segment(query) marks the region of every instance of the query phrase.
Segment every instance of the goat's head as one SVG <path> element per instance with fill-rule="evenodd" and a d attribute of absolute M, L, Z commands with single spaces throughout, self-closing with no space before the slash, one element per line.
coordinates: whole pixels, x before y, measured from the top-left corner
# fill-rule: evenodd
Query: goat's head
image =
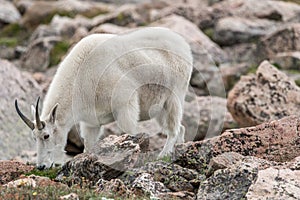
<path fill-rule="evenodd" d="M 51 110 L 49 114 L 45 119 L 41 120 L 39 113 L 39 97 L 35 106 L 31 106 L 32 113 L 35 119 L 32 121 L 23 114 L 19 109 L 17 100 L 15 100 L 15 107 L 17 112 L 20 117 L 24 122 L 32 131 L 32 136 L 36 142 L 37 148 L 37 168 L 41 170 L 46 168 L 50 168 L 54 163 L 57 157 L 61 157 L 62 152 L 65 147 L 61 147 L 62 139 L 59 135 L 60 130 L 59 126 L 57 126 L 55 122 L 56 116 L 56 112 L 58 104 L 55 105 Z"/>

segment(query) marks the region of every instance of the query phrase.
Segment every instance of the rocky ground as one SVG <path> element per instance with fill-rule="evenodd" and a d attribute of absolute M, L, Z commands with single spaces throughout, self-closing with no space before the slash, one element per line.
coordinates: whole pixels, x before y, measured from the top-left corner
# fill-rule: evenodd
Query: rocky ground
<path fill-rule="evenodd" d="M 300 199 L 300 114 L 300 1 L 258 0 L 132 0 L 120 1 L 116 0 L 90 1 L 69 0 L 51 1 L 19 0 L 0 0 L 0 161 L 0 199 L 94 199 L 108 198 L 125 199 Z M 81 153 L 83 149 L 82 143 L 75 126 L 70 132 L 66 150 L 71 155 L 79 154 L 60 168 L 44 172 L 37 171 L 32 164 L 35 160 L 34 142 L 28 129 L 19 118 L 14 109 L 14 100 L 18 99 L 23 112 L 30 114 L 30 104 L 34 103 L 39 95 L 43 99 L 60 62 L 72 47 L 82 38 L 93 33 L 123 33 L 139 27 L 157 26 L 166 27 L 182 35 L 190 44 L 194 59 L 194 69 L 185 103 L 183 124 L 186 128 L 186 143 L 177 145 L 172 156 L 157 161 L 155 154 L 164 146 L 165 138 L 154 121 L 141 123 L 138 136 L 130 136 L 122 133 L 115 124 L 110 124 L 105 127 L 105 136 L 97 144 L 91 154 Z"/>

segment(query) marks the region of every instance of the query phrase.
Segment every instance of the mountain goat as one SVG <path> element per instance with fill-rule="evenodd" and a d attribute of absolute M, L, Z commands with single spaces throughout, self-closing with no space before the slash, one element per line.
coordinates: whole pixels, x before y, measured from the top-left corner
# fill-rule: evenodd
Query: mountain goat
<path fill-rule="evenodd" d="M 80 123 L 80 131 L 84 140 L 85 151 L 89 151 L 100 136 L 100 126 L 115 121 L 125 133 L 132 134 L 136 133 L 137 122 L 155 118 L 158 122 L 167 136 L 167 140 L 159 156 L 161 157 L 172 152 L 175 144 L 184 142 L 184 135 L 185 129 L 181 124 L 184 100 L 192 70 L 192 57 L 190 47 L 181 36 L 165 28 L 152 27 L 137 30 L 120 35 L 106 34 L 94 34 L 86 37 L 76 44 L 60 65 L 47 93 L 40 116 L 38 106 L 40 101 L 32 108 L 35 120 L 31 121 L 18 108 L 17 99 L 15 102 L 16 110 L 23 121 L 31 128 L 37 144 L 37 169 L 49 168 L 61 158 L 64 153 L 68 132 L 74 124 Z"/>

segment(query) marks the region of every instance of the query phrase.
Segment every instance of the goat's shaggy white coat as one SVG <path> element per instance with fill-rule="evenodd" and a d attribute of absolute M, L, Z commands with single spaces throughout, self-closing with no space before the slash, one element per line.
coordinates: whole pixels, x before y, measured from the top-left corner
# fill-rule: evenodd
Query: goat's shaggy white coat
<path fill-rule="evenodd" d="M 145 28 L 121 35 L 101 34 L 93 34 L 81 40 L 71 51 L 60 65 L 45 98 L 40 119 L 46 122 L 46 127 L 36 135 L 50 134 L 50 138 L 45 140 L 41 136 L 38 142 L 38 164 L 48 167 L 60 157 L 67 140 L 67 133 L 75 123 L 80 123 L 81 131 L 84 140 L 86 152 L 90 149 L 99 137 L 100 126 L 115 120 L 121 129 L 127 133 L 132 134 L 136 133 L 135 129 L 138 121 L 156 118 L 163 130 L 168 136 L 167 141 L 160 155 L 163 156 L 173 151 L 174 146 L 176 142 L 184 142 L 184 128 L 181 124 L 184 100 L 192 70 L 192 57 L 190 47 L 181 36 L 165 28 Z"/>

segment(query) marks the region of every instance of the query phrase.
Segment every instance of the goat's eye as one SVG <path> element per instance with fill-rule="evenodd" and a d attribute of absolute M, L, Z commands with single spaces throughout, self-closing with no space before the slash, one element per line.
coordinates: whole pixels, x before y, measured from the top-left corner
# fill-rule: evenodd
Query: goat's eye
<path fill-rule="evenodd" d="M 47 135 L 44 135 L 44 140 L 48 139 L 49 137 L 48 133 Z"/>

